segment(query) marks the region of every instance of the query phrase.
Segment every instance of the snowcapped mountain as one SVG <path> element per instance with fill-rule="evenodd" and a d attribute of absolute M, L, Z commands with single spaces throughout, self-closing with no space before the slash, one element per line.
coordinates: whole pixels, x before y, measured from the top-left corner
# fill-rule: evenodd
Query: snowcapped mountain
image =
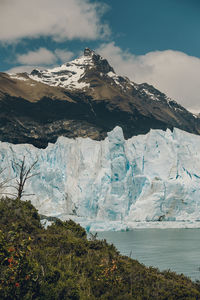
<path fill-rule="evenodd" d="M 109 65 L 107 61 L 90 49 L 86 48 L 84 52 L 84 55 L 79 58 L 74 60 L 59 67 L 54 68 L 41 71 L 36 69 L 31 72 L 30 78 L 37 81 L 47 84 L 51 86 L 59 86 L 70 90 L 79 89 L 85 90 L 85 89 L 90 87 L 90 84 L 85 81 L 87 74 L 90 70 L 95 69 L 103 75 L 104 74 L 114 74 L 113 68 Z"/>
<path fill-rule="evenodd" d="M 17 175 L 17 171 L 14 163 L 25 157 L 28 166 L 37 160 L 35 172 L 40 174 L 27 181 L 26 192 L 34 195 L 30 198 L 41 214 L 74 219 L 90 230 L 118 230 L 139 227 L 171 227 L 200 227 L 200 136 L 200 118 L 195 116 L 173 100 L 147 83 L 137 84 L 124 77 L 117 75 L 107 61 L 90 49 L 85 49 L 83 56 L 59 67 L 46 70 L 34 70 L 30 73 L 12 74 L 0 73 L 0 168 L 4 170 L 0 177 L 0 181 L 11 178 L 10 187 L 14 184 Z M 8 187 L 0 193 L 13 193 L 12 188 Z"/>
<path fill-rule="evenodd" d="M 41 148 L 45 148 L 49 142 L 56 142 L 57 138 L 62 135 L 70 138 L 81 137 L 89 137 L 95 140 L 102 140 L 107 136 L 107 132 L 111 130 L 117 125 L 122 127 L 126 139 L 139 134 L 146 134 L 151 129 L 172 129 L 176 127 L 192 133 L 200 134 L 200 118 L 195 116 L 173 100 L 168 98 L 166 95 L 146 83 L 142 84 L 138 84 L 131 82 L 128 78 L 117 75 L 106 59 L 87 48 L 81 57 L 63 65 L 52 69 L 44 70 L 33 70 L 30 75 L 26 73 L 16 74 L 10 74 L 0 73 L 0 140 L 13 143 L 29 143 Z"/>
<path fill-rule="evenodd" d="M 22 145 L 15 145 L 7 143 L 0 143 L 0 166 L 6 170 L 1 174 L 1 180 L 8 178 L 14 179 L 8 185 L 14 185 L 18 170 L 13 162 L 17 162 L 25 156 L 28 167 L 38 158 L 34 172 L 39 172 L 39 176 L 34 176 L 27 181 L 26 192 L 32 194 L 31 201 L 39 210 L 41 214 L 59 217 L 63 219 L 70 218 L 79 222 L 89 230 L 118 230 L 139 227 L 200 227 L 200 137 L 177 129 L 164 131 L 160 130 L 151 130 L 147 135 L 138 135 L 125 141 L 121 127 L 117 127 L 109 133 L 105 140 L 97 141 L 87 138 L 70 139 L 61 136 L 55 144 L 49 144 L 46 149 L 40 149 L 28 144 Z M 6 188 L 3 192 L 13 192 L 12 188 Z"/>

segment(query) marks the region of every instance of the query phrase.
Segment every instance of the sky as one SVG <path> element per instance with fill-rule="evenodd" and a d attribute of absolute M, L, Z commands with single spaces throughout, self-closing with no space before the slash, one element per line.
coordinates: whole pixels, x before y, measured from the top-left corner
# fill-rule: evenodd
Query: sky
<path fill-rule="evenodd" d="M 20 72 L 25 71 L 29 72 L 36 67 L 43 68 L 50 68 L 71 60 L 82 54 L 84 48 L 89 47 L 106 58 L 114 68 L 117 74 L 126 76 L 137 83 L 146 82 L 153 85 L 160 90 L 194 113 L 200 112 L 200 8 L 200 0 L 96 0 L 0 0 L 0 72 Z"/>

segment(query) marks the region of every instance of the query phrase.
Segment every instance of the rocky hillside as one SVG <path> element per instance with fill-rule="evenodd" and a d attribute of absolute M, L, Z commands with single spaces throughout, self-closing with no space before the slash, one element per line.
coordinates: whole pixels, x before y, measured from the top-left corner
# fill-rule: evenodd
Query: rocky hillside
<path fill-rule="evenodd" d="M 0 73 L 0 140 L 13 143 L 30 143 L 40 148 L 46 147 L 49 142 L 55 142 L 60 135 L 72 138 L 79 136 L 84 137 L 90 137 L 96 140 L 101 140 L 106 136 L 106 132 L 110 131 L 117 125 L 122 126 L 126 139 L 135 135 L 147 133 L 151 128 L 156 129 L 163 129 L 176 127 L 191 133 L 200 134 L 200 119 L 195 116 L 173 100 L 147 83 L 141 84 L 132 83 L 128 78 L 117 75 L 107 61 L 93 51 L 87 48 L 84 52 L 83 56 L 59 67 L 42 71 L 38 70 L 33 70 L 30 75 L 26 73 L 14 74 L 10 74 Z"/>

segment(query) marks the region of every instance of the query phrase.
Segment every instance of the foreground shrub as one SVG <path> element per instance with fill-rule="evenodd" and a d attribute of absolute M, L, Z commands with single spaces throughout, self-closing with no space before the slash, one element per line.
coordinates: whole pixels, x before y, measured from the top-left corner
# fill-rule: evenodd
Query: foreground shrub
<path fill-rule="evenodd" d="M 93 238 L 90 242 L 87 238 L 85 230 L 79 225 L 70 220 L 65 222 L 58 220 L 45 230 L 41 227 L 38 214 L 35 208 L 28 202 L 17 201 L 8 199 L 2 199 L 0 204 L 0 299 L 40 299 L 44 300 L 55 299 L 92 299 L 116 299 L 120 300 L 139 299 L 200 299 L 200 287 L 198 283 L 194 283 L 189 279 L 182 275 L 177 275 L 173 272 L 168 271 L 162 272 L 152 267 L 148 268 L 136 261 L 124 256 L 120 255 L 113 245 L 109 245 L 105 240 L 100 241 Z"/>

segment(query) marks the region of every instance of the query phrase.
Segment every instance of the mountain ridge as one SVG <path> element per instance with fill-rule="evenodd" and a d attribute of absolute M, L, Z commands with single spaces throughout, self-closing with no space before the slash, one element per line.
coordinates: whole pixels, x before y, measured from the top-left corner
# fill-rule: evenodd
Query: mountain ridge
<path fill-rule="evenodd" d="M 101 140 L 105 138 L 108 131 L 112 130 L 117 125 L 122 127 L 124 132 L 125 138 L 129 138 L 135 135 L 147 133 L 151 129 L 160 129 L 164 130 L 176 127 L 188 132 L 196 134 L 200 134 L 200 119 L 188 111 L 183 107 L 152 86 L 146 83 L 138 84 L 131 82 L 128 78 L 117 75 L 106 59 L 103 58 L 92 50 L 86 48 L 83 56 L 61 66 L 52 69 L 42 70 L 33 70 L 30 75 L 26 73 L 12 74 L 0 73 L 0 140 L 12 143 L 29 143 L 41 148 L 45 148 L 49 142 L 55 142 L 60 135 L 72 138 L 79 137 L 89 137 L 96 140 Z"/>

